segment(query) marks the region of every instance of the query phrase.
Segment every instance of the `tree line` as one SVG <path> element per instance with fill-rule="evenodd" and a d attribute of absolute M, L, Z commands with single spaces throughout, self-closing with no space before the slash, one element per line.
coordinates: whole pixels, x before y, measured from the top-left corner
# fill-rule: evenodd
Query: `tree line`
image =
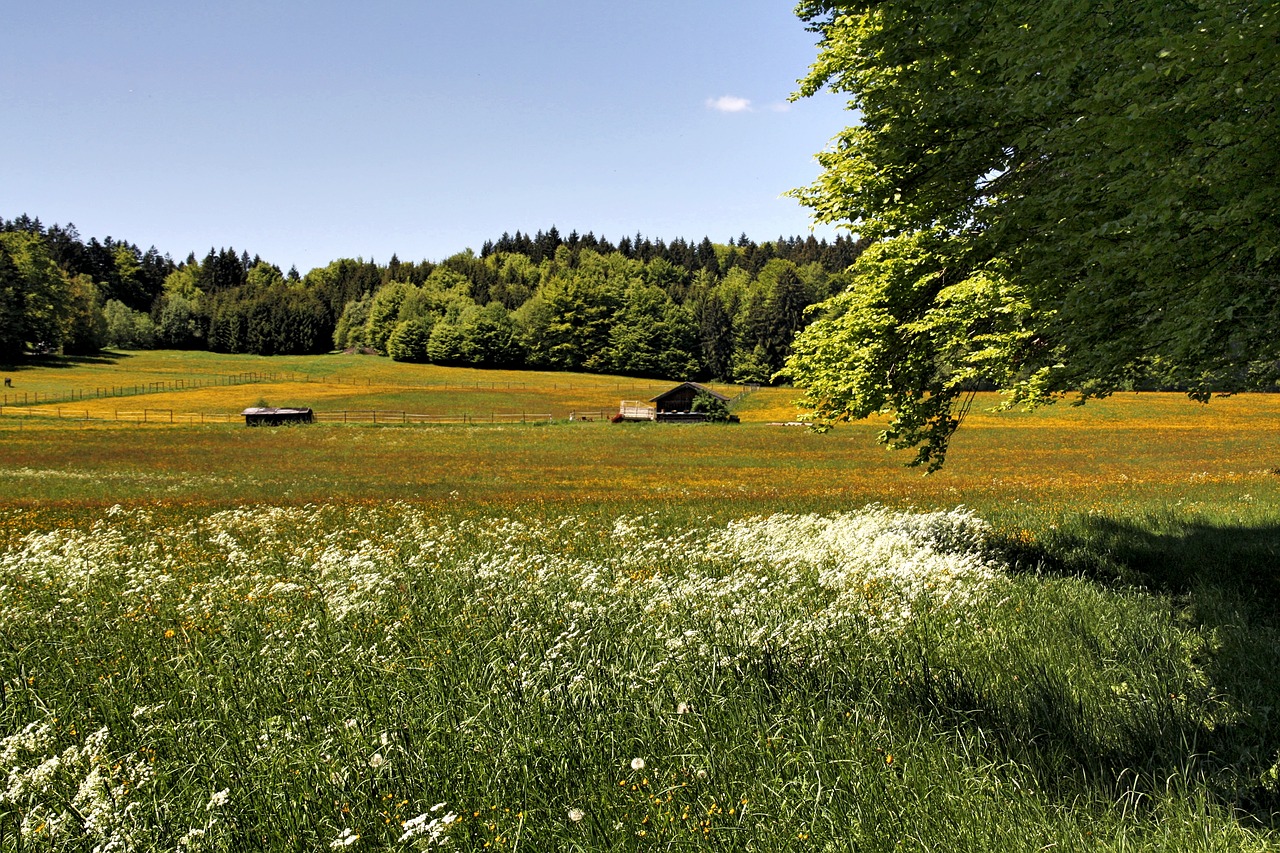
<path fill-rule="evenodd" d="M 0 222 L 0 358 L 13 361 L 28 351 L 86 354 L 107 347 L 201 349 L 230 353 L 309 354 L 340 350 L 377 353 L 402 361 L 483 367 L 530 368 L 769 383 L 790 354 L 792 339 L 808 323 L 807 308 L 841 291 L 846 271 L 864 246 L 844 235 L 832 241 L 795 237 L 757 243 L 742 235 L 725 243 L 653 240 L 639 234 L 613 242 L 592 233 L 561 235 L 555 227 L 529 235 L 518 231 L 484 243 L 478 255 L 468 249 L 438 262 L 337 260 L 302 275 L 232 248 L 212 249 L 201 259 L 192 254 L 181 262 L 126 241 L 81 239 L 73 225 L 48 227 L 25 215 Z"/>

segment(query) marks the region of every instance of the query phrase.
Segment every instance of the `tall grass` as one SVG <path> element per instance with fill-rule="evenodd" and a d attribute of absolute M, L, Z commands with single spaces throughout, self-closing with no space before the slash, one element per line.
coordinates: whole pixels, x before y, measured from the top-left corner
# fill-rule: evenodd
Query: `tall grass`
<path fill-rule="evenodd" d="M 838 513 L 699 518 L 684 511 L 482 512 L 388 503 L 208 511 L 162 506 L 67 519 L 57 511 L 9 510 L 0 578 L 4 699 L 0 711 L 0 849 L 205 850 L 427 849 L 447 840 L 460 849 L 630 849 L 1262 850 L 1275 846 L 1280 740 L 1270 709 L 1277 694 L 1275 618 L 1222 590 L 1216 597 L 1045 572 L 1049 550 L 1010 542 L 970 512 L 908 513 L 877 507 Z M 1025 564 L 1041 553 L 1039 574 Z"/>

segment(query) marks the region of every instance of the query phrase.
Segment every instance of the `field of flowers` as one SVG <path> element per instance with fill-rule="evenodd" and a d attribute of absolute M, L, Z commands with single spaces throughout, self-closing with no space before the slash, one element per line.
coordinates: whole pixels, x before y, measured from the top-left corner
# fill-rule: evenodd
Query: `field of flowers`
<path fill-rule="evenodd" d="M 1280 805 L 1280 735 L 1274 710 L 1280 654 L 1274 613 L 1231 585 L 1119 584 L 1053 566 L 1078 554 L 1064 537 L 1051 554 L 1026 537 L 994 530 L 970 510 L 911 512 L 873 505 L 830 512 L 698 515 L 688 507 L 626 512 L 587 507 L 493 509 L 388 501 L 215 509 L 167 503 L 125 508 L 10 507 L 0 520 L 0 850 L 518 850 L 1265 850 L 1280 842 L 1272 814 Z M 1274 539 L 1232 556 L 1261 572 L 1274 565 Z"/>
<path fill-rule="evenodd" d="M 1280 848 L 1280 501 L 1280 395 L 1244 395 L 1200 406 L 1175 395 L 1139 394 L 1027 413 L 989 414 L 996 398 L 980 398 L 942 471 L 925 479 L 875 444 L 876 424 L 848 425 L 825 435 L 768 423 L 795 418 L 786 388 L 748 395 L 739 426 L 575 423 L 451 426 L 345 425 L 252 429 L 232 424 L 79 423 L 20 413 L 0 416 L 0 852 L 423 850 L 1268 850 Z M 217 411 L 270 401 L 383 409 L 519 405 L 553 410 L 617 404 L 619 379 L 447 370 L 344 355 L 269 362 L 270 369 L 304 374 L 307 381 L 172 388 L 174 380 L 267 369 L 260 358 L 164 353 L 38 367 L 15 374 L 16 387 L 53 394 L 102 385 L 169 383 L 144 405 Z"/>

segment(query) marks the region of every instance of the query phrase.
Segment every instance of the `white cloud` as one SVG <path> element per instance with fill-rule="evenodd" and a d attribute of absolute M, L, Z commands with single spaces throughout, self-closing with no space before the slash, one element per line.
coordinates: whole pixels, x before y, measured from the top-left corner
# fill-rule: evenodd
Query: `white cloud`
<path fill-rule="evenodd" d="M 718 98 L 709 98 L 706 102 L 707 107 L 717 111 L 731 113 L 742 112 L 751 110 L 751 100 L 729 95 L 725 95 Z"/>

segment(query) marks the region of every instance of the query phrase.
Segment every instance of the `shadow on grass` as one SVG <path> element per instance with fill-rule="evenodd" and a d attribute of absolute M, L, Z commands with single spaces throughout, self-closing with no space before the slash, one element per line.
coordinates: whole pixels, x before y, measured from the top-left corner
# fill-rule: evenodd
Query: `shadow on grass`
<path fill-rule="evenodd" d="M 1087 708 L 1063 671 L 1035 672 L 1015 709 L 965 682 L 934 699 L 935 686 L 923 686 L 922 698 L 938 707 L 978 707 L 1011 736 L 1038 741 L 1087 769 L 1091 764 L 1102 779 L 1127 770 L 1143 770 L 1152 778 L 1179 776 L 1202 778 L 1222 801 L 1272 827 L 1280 826 L 1280 522 L 1250 524 L 1169 517 L 1132 520 L 1088 515 L 1034 540 L 1010 537 L 996 544 L 1016 572 L 1083 578 L 1117 591 L 1140 590 L 1169 596 L 1176 615 L 1206 640 L 1204 653 L 1196 660 L 1221 711 L 1206 719 L 1187 712 L 1176 696 L 1151 696 L 1101 742 Z"/>
<path fill-rule="evenodd" d="M 1006 537 L 995 544 L 1014 570 L 1061 576 L 1082 576 L 1109 585 L 1135 586 L 1154 591 L 1183 595 L 1209 588 L 1239 599 L 1262 617 L 1280 618 L 1280 522 L 1252 525 L 1195 521 L 1165 520 L 1157 525 L 1091 515 L 1080 519 L 1071 528 L 1042 534 L 1033 542 Z"/>
<path fill-rule="evenodd" d="M 124 359 L 133 357 L 128 353 L 105 350 L 96 354 L 84 355 L 29 354 L 16 361 L 0 361 L 0 370 L 16 373 L 33 369 L 62 369 L 87 365 L 113 365 Z"/>

